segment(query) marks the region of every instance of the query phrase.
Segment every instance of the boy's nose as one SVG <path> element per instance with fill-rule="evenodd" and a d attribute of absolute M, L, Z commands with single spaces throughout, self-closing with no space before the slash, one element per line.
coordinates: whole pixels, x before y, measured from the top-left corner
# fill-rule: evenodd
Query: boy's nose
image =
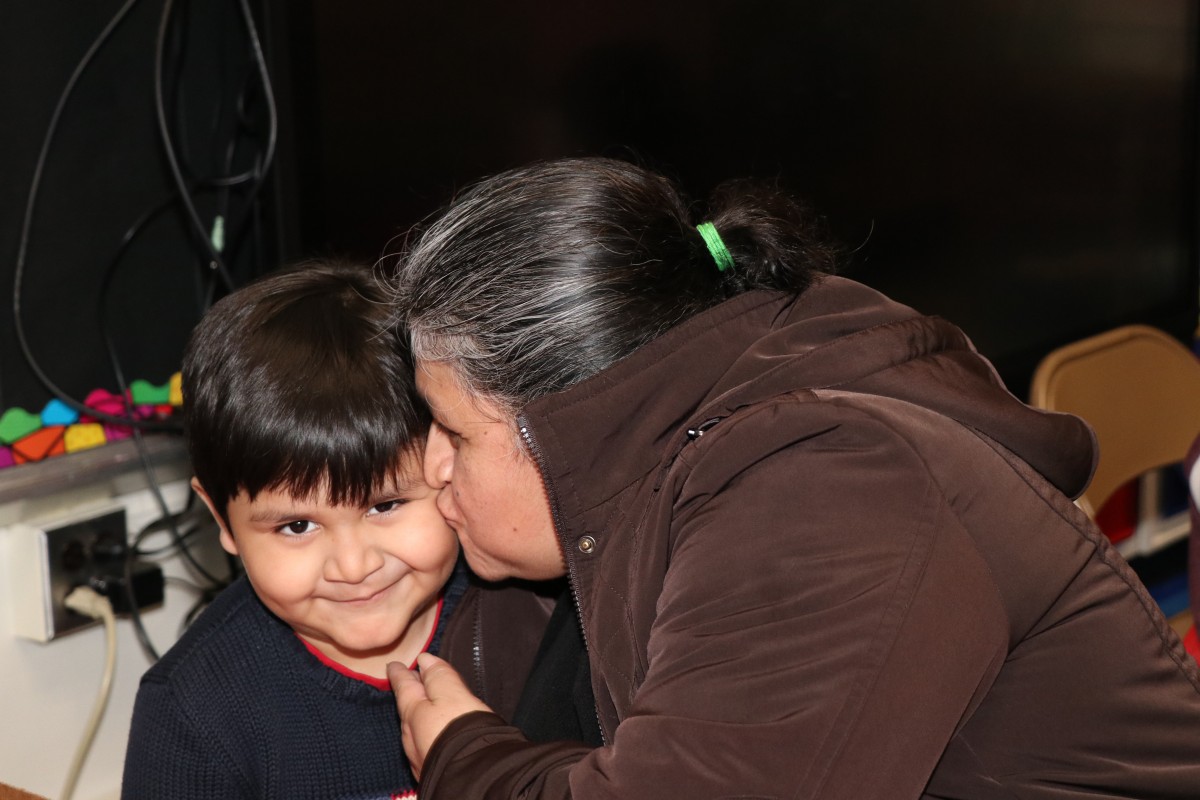
<path fill-rule="evenodd" d="M 334 550 L 327 562 L 327 577 L 333 581 L 349 583 L 360 583 L 383 565 L 384 557 L 380 551 L 358 535 L 347 532 L 337 537 Z"/>
<path fill-rule="evenodd" d="M 451 480 L 454 458 L 454 449 L 449 436 L 443 428 L 435 422 L 431 426 L 427 439 L 423 462 L 424 479 L 432 488 L 439 489 L 446 485 Z"/>

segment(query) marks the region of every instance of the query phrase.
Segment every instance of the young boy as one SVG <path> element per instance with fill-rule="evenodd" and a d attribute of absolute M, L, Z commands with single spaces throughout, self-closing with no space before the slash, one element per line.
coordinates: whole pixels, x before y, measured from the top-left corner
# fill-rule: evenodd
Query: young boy
<path fill-rule="evenodd" d="M 126 800 L 268 798 L 353 798 L 360 800 L 415 797 L 415 784 L 404 760 L 395 705 L 384 671 L 389 660 L 410 664 L 421 651 L 436 647 L 445 620 L 466 583 L 459 573 L 447 586 L 457 558 L 458 542 L 435 506 L 436 493 L 422 480 L 421 460 L 429 418 L 416 394 L 402 336 L 391 324 L 387 299 L 366 268 L 321 263 L 264 278 L 217 303 L 194 331 L 183 364 L 184 411 L 195 477 L 191 483 L 217 520 L 222 548 L 240 557 L 246 575 L 224 591 L 142 680 L 134 711 L 121 795 Z"/>

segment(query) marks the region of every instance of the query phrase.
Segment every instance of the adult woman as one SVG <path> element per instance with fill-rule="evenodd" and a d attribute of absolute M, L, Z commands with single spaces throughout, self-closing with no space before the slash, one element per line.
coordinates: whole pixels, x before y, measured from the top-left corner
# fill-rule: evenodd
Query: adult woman
<path fill-rule="evenodd" d="M 799 211 L 778 196 L 727 191 L 697 220 L 669 181 L 630 165 L 603 159 L 536 164 L 486 180 L 453 204 L 408 253 L 399 289 L 419 366 L 419 385 L 436 416 L 424 466 L 472 567 L 486 579 L 570 577 L 584 632 L 604 747 L 529 743 L 469 694 L 446 664 L 426 660 L 421 677 L 393 670 L 410 756 L 422 768 L 422 797 L 953 797 L 1200 797 L 1200 750 L 1184 730 L 1200 730 L 1200 676 L 1136 579 L 1069 500 L 1090 477 L 1094 456 L 1091 433 L 1078 419 L 1031 410 L 1008 393 L 958 328 L 890 301 L 858 283 L 821 274 L 831 258 Z"/>

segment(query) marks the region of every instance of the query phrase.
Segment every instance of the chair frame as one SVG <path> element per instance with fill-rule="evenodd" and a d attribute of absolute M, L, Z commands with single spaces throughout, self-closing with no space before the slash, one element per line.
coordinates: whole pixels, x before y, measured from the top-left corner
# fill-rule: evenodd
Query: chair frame
<path fill-rule="evenodd" d="M 1077 503 L 1091 516 L 1121 485 L 1136 478 L 1141 480 L 1138 533 L 1121 544 L 1120 550 L 1130 556 L 1151 552 L 1187 534 L 1187 518 L 1162 520 L 1158 516 L 1160 468 L 1183 461 L 1193 441 L 1200 435 L 1200 360 L 1186 347 L 1163 331 L 1144 325 L 1128 325 L 1060 347 L 1046 356 L 1038 366 L 1031 385 L 1031 403 L 1040 408 L 1076 414 L 1086 420 L 1096 433 L 1101 455 L 1094 478 Z"/>

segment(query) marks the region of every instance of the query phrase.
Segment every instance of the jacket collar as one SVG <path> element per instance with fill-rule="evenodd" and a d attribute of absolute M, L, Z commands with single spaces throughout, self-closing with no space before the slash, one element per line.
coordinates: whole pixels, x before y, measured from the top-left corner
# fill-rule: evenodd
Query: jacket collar
<path fill-rule="evenodd" d="M 979 356 L 963 332 L 943 319 L 923 316 L 861 284 L 839 277 L 824 277 L 799 296 L 757 291 L 737 296 L 682 323 L 628 357 L 569 389 L 537 400 L 523 411 L 522 420 L 539 450 L 544 477 L 563 523 L 577 518 L 649 475 L 685 443 L 687 429 L 767 398 L 794 390 L 834 388 L 896 398 L 938 411 L 1011 449 L 1070 497 L 1077 496 L 1090 480 L 1096 457 L 1093 433 L 1079 418 L 1029 408 L 1006 390 L 988 361 Z"/>

